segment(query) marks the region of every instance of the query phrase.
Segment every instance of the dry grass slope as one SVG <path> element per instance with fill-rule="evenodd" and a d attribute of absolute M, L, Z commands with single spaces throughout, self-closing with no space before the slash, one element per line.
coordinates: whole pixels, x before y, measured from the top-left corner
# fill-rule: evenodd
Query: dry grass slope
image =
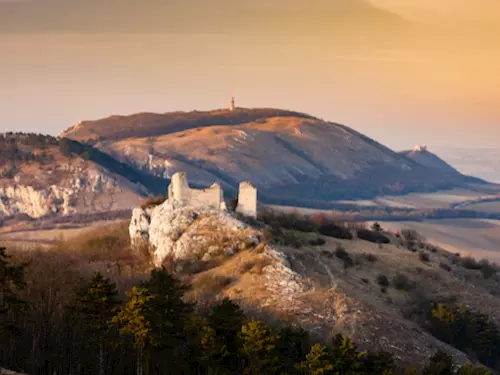
<path fill-rule="evenodd" d="M 210 305 L 224 297 L 228 297 L 240 304 L 251 317 L 256 317 L 277 325 L 288 323 L 301 326 L 310 331 L 316 339 L 326 342 L 336 333 L 348 335 L 363 348 L 380 349 L 394 353 L 399 364 L 424 363 L 438 348 L 450 352 L 459 361 L 465 361 L 465 355 L 433 337 L 422 328 L 419 319 L 431 301 L 466 305 L 490 315 L 495 323 L 500 324 L 500 282 L 496 268 L 461 258 L 422 241 L 416 245 L 419 251 L 410 251 L 400 239 L 390 233 L 384 233 L 391 241 L 387 244 L 379 244 L 355 238 L 347 239 L 329 237 L 314 232 L 302 231 L 295 234 L 305 240 L 297 246 L 271 244 L 272 236 L 258 244 L 250 243 L 240 247 L 232 256 L 224 252 L 215 261 L 205 262 L 194 258 L 190 264 L 177 263 L 167 259 L 164 265 L 185 282 L 193 285 L 186 298 L 198 302 L 198 309 Z M 53 293 L 53 303 L 66 303 L 71 290 L 89 278 L 93 271 L 99 271 L 116 281 L 122 292 L 146 276 L 152 268 L 148 248 L 132 249 L 129 243 L 126 222 L 93 230 L 77 237 L 60 242 L 51 249 L 16 253 L 16 260 L 29 263 L 26 296 L 43 304 L 46 293 Z M 221 232 L 219 245 L 221 249 L 230 242 Z M 310 245 L 310 240 L 323 239 L 322 245 Z M 248 236 L 261 229 L 250 229 L 243 235 Z"/>

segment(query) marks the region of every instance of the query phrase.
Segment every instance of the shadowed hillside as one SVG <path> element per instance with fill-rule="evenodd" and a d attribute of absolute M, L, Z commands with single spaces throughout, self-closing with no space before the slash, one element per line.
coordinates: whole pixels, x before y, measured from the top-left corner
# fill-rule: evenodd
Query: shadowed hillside
<path fill-rule="evenodd" d="M 453 167 L 437 156 L 429 151 L 426 146 L 415 146 L 414 150 L 410 150 L 399 152 L 403 155 L 407 156 L 418 163 L 426 167 L 439 169 L 444 172 L 451 173 L 459 174 L 459 172 Z"/>

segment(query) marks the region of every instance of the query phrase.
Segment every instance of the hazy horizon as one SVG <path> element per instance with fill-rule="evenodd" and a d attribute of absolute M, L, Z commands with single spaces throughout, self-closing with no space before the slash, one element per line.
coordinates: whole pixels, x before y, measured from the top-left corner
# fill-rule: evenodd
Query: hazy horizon
<path fill-rule="evenodd" d="M 151 1 L 148 5 L 127 0 L 109 1 L 0 0 L 0 131 L 31 131 L 55 134 L 79 121 L 119 114 L 200 110 L 226 107 L 233 92 L 239 105 L 245 107 L 274 107 L 295 110 L 350 126 L 397 150 L 423 143 L 432 148 L 453 147 L 498 147 L 497 140 L 500 135 L 500 78 L 497 73 L 500 57 L 498 42 L 500 27 L 494 21 L 500 18 L 500 3 L 490 0 L 443 0 L 438 5 L 429 0 L 374 0 L 370 3 L 360 0 L 313 0 L 306 6 L 299 1 L 267 0 L 233 2 L 226 0 Z"/>

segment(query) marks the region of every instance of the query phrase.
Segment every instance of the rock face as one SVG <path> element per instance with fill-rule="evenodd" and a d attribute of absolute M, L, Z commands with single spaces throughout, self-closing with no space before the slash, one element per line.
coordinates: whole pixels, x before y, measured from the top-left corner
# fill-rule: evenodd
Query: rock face
<path fill-rule="evenodd" d="M 139 202 L 141 198 L 139 186 L 135 186 L 121 177 L 110 173 L 104 169 L 86 162 L 75 160 L 72 164 L 56 165 L 49 169 L 37 174 L 31 173 L 25 173 L 21 170 L 13 181 L 0 179 L 0 214 L 7 216 L 15 215 L 21 213 L 26 214 L 33 218 L 54 214 L 67 215 L 75 213 L 90 213 L 111 211 L 131 208 Z M 56 179 L 57 181 L 48 181 L 43 172 Z"/>
<path fill-rule="evenodd" d="M 166 257 L 170 257 L 176 260 L 202 260 L 206 261 L 221 256 L 228 256 L 245 247 L 259 242 L 258 233 L 249 228 L 245 224 L 231 216 L 228 212 L 204 206 L 190 206 L 175 202 L 166 201 L 162 204 L 153 208 L 137 208 L 133 210 L 129 231 L 131 239 L 134 244 L 145 242 L 152 246 L 154 263 L 159 267 Z"/>
<path fill-rule="evenodd" d="M 0 217 L 21 214 L 36 218 L 54 214 L 62 215 L 94 213 L 132 209 L 148 192 L 141 182 L 142 175 L 88 145 L 65 139 L 61 140 L 50 136 L 26 133 L 0 133 Z"/>

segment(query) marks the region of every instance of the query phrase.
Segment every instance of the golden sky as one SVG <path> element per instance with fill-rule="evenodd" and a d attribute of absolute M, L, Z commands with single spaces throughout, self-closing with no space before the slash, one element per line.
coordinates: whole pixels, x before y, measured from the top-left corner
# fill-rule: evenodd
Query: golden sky
<path fill-rule="evenodd" d="M 175 110 L 209 109 L 227 106 L 232 92 L 236 93 L 237 105 L 277 107 L 302 111 L 333 121 L 345 123 L 396 149 L 410 147 L 414 144 L 497 147 L 500 134 L 500 21 L 500 0 L 394 0 L 311 0 L 307 2 L 296 0 L 147 0 L 143 1 L 121 0 L 0 0 L 0 130 L 36 131 L 54 134 L 80 120 L 141 111 L 165 112 Z"/>

